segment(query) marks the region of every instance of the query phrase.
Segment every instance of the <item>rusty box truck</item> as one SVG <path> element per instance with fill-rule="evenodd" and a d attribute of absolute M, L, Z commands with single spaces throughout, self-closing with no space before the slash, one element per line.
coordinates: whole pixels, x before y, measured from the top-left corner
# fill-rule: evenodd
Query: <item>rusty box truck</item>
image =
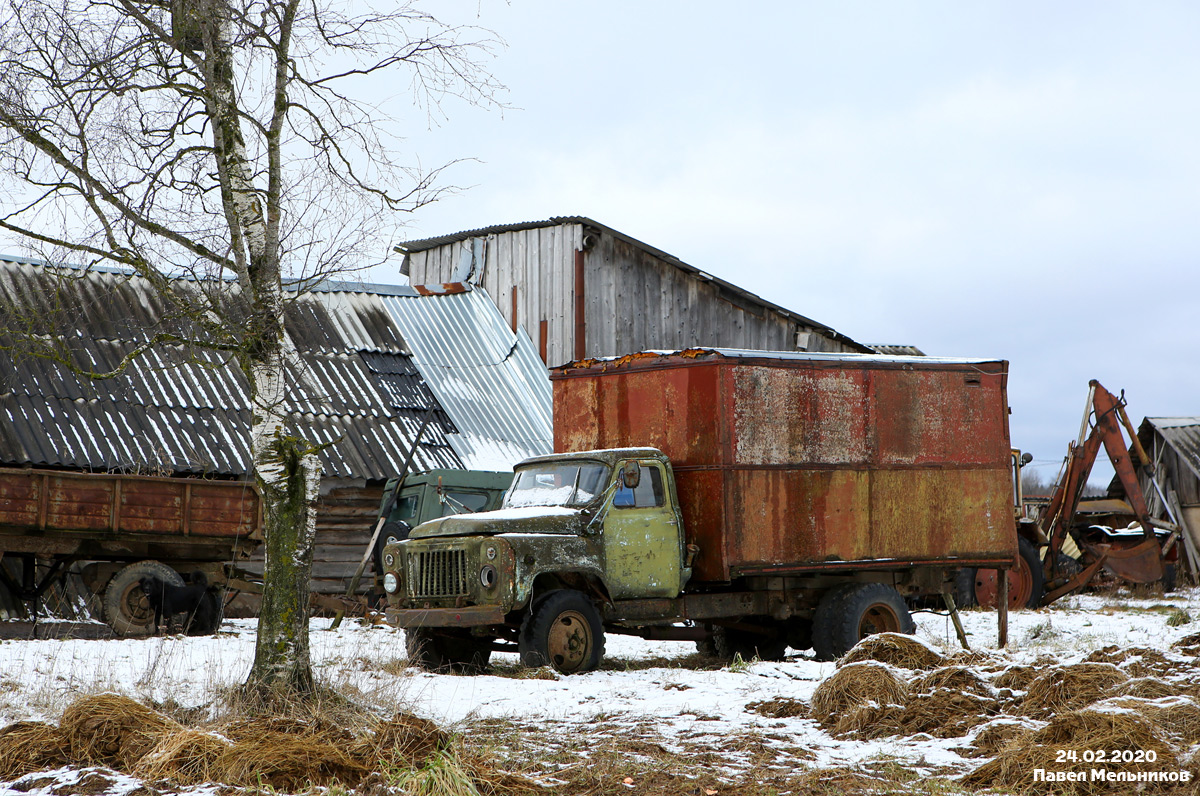
<path fill-rule="evenodd" d="M 947 594 L 959 567 L 1013 568 L 1016 556 L 1005 361 L 693 349 L 570 363 L 553 371 L 556 454 L 522 461 L 499 511 L 445 517 L 417 526 L 408 539 L 383 550 L 389 620 L 405 630 L 410 660 L 428 668 L 481 666 L 498 649 L 516 649 L 525 665 L 550 665 L 563 672 L 586 671 L 600 664 L 605 632 L 664 639 L 694 639 L 717 654 L 779 658 L 787 647 L 812 648 L 821 659 L 842 654 L 865 635 L 880 631 L 911 632 L 910 604 Z"/>

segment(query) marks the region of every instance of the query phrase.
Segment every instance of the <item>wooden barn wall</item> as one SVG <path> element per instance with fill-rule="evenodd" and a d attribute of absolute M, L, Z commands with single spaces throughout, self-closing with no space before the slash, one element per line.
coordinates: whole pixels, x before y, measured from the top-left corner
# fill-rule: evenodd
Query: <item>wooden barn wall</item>
<path fill-rule="evenodd" d="M 728 292 L 719 285 L 701 279 L 621 239 L 605 234 L 587 255 L 585 283 L 587 352 L 593 356 L 613 356 L 646 349 L 677 349 L 692 346 L 709 346 L 771 350 L 795 350 L 797 331 L 811 331 L 806 350 L 817 352 L 839 352 L 847 350 L 841 342 Z"/>
<path fill-rule="evenodd" d="M 817 352 L 842 352 L 850 349 L 815 329 L 800 328 L 794 320 L 748 303 L 732 293 L 723 298 L 721 286 L 701 279 L 624 240 L 602 231 L 585 258 L 586 355 L 611 356 L 647 349 L 674 349 L 697 345 L 774 350 L 796 350 L 796 332 L 811 332 L 806 350 Z M 488 235 L 484 247 L 484 267 L 473 272 L 470 282 L 484 287 L 509 324 L 522 325 L 536 345 L 540 346 L 541 322 L 546 321 L 546 363 L 553 366 L 575 359 L 574 260 L 584 234 L 581 225 L 562 225 Z M 409 255 L 410 284 L 435 284 L 462 280 L 463 254 L 471 250 L 471 240 L 452 243 Z"/>
<path fill-rule="evenodd" d="M 321 496 L 318 505 L 316 546 L 314 551 L 311 587 L 314 592 L 328 594 L 344 594 L 371 536 L 383 490 L 382 485 L 372 486 L 342 482 L 333 486 Z M 263 552 L 262 547 L 242 566 L 249 571 L 261 573 L 263 565 Z M 369 563 L 363 575 L 358 592 L 368 592 L 373 588 L 374 566 Z"/>

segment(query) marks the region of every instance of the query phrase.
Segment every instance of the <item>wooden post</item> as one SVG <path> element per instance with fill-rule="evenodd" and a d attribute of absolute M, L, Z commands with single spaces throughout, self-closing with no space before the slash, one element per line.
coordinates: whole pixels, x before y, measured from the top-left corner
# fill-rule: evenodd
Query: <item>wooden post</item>
<path fill-rule="evenodd" d="M 997 570 L 998 580 L 998 647 L 1002 649 L 1007 646 L 1008 636 L 1008 613 L 1009 593 L 1008 572 L 1004 570 Z"/>
<path fill-rule="evenodd" d="M 942 595 L 944 601 L 948 608 L 952 622 L 955 628 L 956 634 L 962 646 L 965 650 L 970 651 L 970 647 L 962 624 L 954 598 L 949 589 L 944 589 Z"/>

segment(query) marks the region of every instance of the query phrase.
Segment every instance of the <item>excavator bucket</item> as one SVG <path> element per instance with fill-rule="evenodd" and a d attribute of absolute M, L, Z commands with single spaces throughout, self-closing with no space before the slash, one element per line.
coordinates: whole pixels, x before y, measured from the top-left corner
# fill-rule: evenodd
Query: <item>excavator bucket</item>
<path fill-rule="evenodd" d="M 1131 546 L 1104 544 L 1086 544 L 1081 545 L 1096 559 L 1103 558 L 1105 567 L 1118 577 L 1129 582 L 1144 584 L 1160 581 L 1164 576 L 1164 572 L 1161 549 L 1156 539 L 1150 538 Z"/>

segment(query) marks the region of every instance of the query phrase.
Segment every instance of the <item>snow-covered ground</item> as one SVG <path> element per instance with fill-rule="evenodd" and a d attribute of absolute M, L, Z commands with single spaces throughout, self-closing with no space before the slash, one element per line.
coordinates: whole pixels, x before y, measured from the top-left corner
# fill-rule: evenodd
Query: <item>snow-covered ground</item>
<path fill-rule="evenodd" d="M 748 704 L 778 698 L 808 700 L 819 683 L 834 671 L 834 664 L 812 660 L 811 653 L 796 653 L 785 662 L 758 662 L 716 670 L 688 665 L 696 648 L 690 643 L 656 642 L 608 635 L 606 663 L 601 671 L 567 677 L 522 677 L 513 654 L 494 654 L 497 674 L 471 676 L 431 674 L 406 667 L 402 634 L 389 628 L 349 622 L 330 632 L 328 620 L 312 620 L 312 650 L 318 674 L 329 683 L 373 701 L 386 713 L 402 708 L 454 727 L 487 717 L 591 724 L 599 720 L 655 727 L 665 744 L 710 735 L 714 741 L 748 731 L 768 732 L 810 752 L 812 766 L 848 765 L 885 755 L 910 765 L 938 771 L 965 771 L 981 762 L 957 754 L 963 739 L 899 738 L 864 741 L 836 740 L 807 718 L 770 718 L 746 708 Z M 110 689 L 145 701 L 180 708 L 208 706 L 217 688 L 244 680 L 253 656 L 255 625 L 251 620 L 230 620 L 215 637 L 174 637 L 128 640 L 0 641 L 0 726 L 22 719 L 57 720 L 63 708 L 79 695 Z M 1174 640 L 1200 631 L 1200 588 L 1163 596 L 1134 597 L 1129 594 L 1071 596 L 1046 610 L 1011 612 L 1008 656 L 1015 663 L 1030 663 L 1047 653 L 1069 664 L 1106 645 L 1168 649 Z M 948 617 L 922 612 L 916 615 L 919 637 L 947 653 L 960 649 Z M 996 614 L 977 610 L 961 613 L 973 649 L 996 651 Z M 1184 610 L 1197 621 L 1170 626 L 1167 620 Z"/>

